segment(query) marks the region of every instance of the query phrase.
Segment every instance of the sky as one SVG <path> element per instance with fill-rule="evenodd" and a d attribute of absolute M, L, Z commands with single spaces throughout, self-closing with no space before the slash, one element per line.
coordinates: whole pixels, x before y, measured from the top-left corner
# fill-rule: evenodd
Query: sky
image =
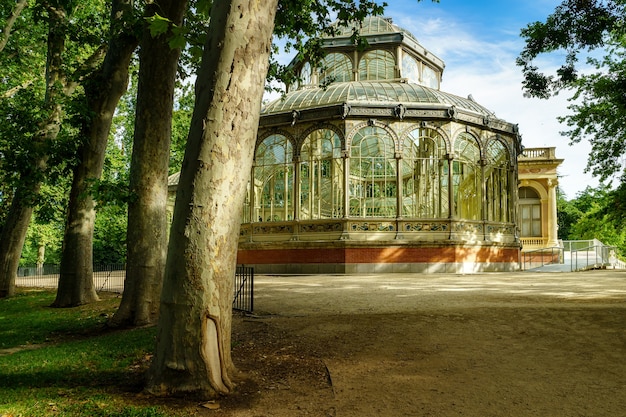
<path fill-rule="evenodd" d="M 543 21 L 562 0 L 527 0 L 523 1 L 501 0 L 468 1 L 464 0 L 441 0 L 438 4 L 427 0 L 386 0 L 388 4 L 385 15 L 391 17 L 394 23 L 412 33 L 424 47 L 442 59 L 446 64 L 440 89 L 465 98 L 471 94 L 476 101 L 495 113 L 497 117 L 518 125 L 522 136 L 522 143 L 526 148 L 541 147 L 556 147 L 556 157 L 565 160 L 558 170 L 559 184 L 569 200 L 589 186 L 595 187 L 599 182 L 589 174 L 584 173 L 590 146 L 585 140 L 570 147 L 568 139 L 559 134 L 568 127 L 559 123 L 557 118 L 567 114 L 568 98 L 572 94 L 566 92 L 547 100 L 531 99 L 523 96 L 521 68 L 515 65 L 515 60 L 525 45 L 519 31 L 533 21 Z M 541 69 L 549 70 L 558 67 L 562 60 L 562 54 L 556 53 L 541 58 L 538 62 Z"/>

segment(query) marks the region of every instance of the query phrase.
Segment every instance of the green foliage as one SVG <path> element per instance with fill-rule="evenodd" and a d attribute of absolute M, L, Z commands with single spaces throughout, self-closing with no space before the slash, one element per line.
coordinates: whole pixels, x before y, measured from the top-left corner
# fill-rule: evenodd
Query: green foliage
<path fill-rule="evenodd" d="M 192 85 L 187 83 L 182 85 L 175 93 L 176 104 L 173 112 L 169 172 L 170 175 L 180 171 L 185 150 L 195 99 L 194 90 Z"/>
<path fill-rule="evenodd" d="M 97 210 L 94 232 L 93 247 L 93 260 L 94 264 L 98 264 L 125 263 L 126 255 L 127 207 L 123 206 L 112 205 L 103 207 Z"/>
<path fill-rule="evenodd" d="M 525 90 L 529 95 L 545 98 L 562 88 L 568 87 L 577 79 L 577 65 L 580 53 L 603 47 L 609 34 L 623 32 L 626 6 L 622 0 L 611 0 L 607 1 L 597 0 L 584 1 L 576 0 L 565 0 L 555 8 L 554 13 L 548 16 L 545 22 L 533 22 L 521 31 L 521 36 L 525 39 L 526 45 L 518 58 L 517 63 L 521 66 L 525 79 L 523 84 Z M 534 61 L 539 55 L 561 50 L 565 52 L 565 61 L 555 74 L 549 75 L 540 72 Z"/>
<path fill-rule="evenodd" d="M 94 58 L 94 53 L 105 42 L 110 2 L 91 0 L 86 2 L 67 1 L 47 2 L 30 2 L 30 6 L 23 10 L 13 29 L 7 45 L 0 55 L 0 145 L 0 220 L 4 218 L 16 188 L 28 189 L 27 184 L 45 183 L 42 195 L 28 195 L 24 202 L 36 207 L 35 223 L 31 227 L 26 241 L 25 258 L 36 258 L 36 247 L 44 240 L 50 245 L 54 239 L 44 238 L 52 230 L 63 230 L 55 225 L 48 227 L 44 226 L 46 222 L 55 222 L 62 217 L 66 204 L 67 180 L 73 167 L 77 161 L 76 151 L 79 144 L 77 136 L 81 126 L 89 117 L 79 83 L 92 71 L 92 65 L 86 65 Z M 58 25 L 57 34 L 63 34 L 60 60 L 59 77 L 50 87 L 46 84 L 47 43 L 53 24 L 54 8 L 65 10 L 67 18 Z M 41 140 L 41 132 L 50 115 L 51 109 L 58 105 L 63 108 L 58 134 L 51 140 Z M 5 1 L 2 7 L 9 7 Z"/>
<path fill-rule="evenodd" d="M 24 246 L 20 260 L 20 266 L 38 264 L 40 246 L 44 248 L 44 264 L 55 265 L 60 264 L 63 232 L 63 223 L 51 221 L 46 223 L 41 223 L 34 220 L 29 226 L 26 237 Z"/>
<path fill-rule="evenodd" d="M 588 188 L 578 194 L 574 200 L 568 202 L 560 198 L 558 203 L 559 229 L 559 238 L 569 240 L 582 240 L 597 239 L 610 246 L 616 246 L 618 252 L 622 257 L 626 257 L 626 229 L 622 210 L 616 210 L 616 204 L 624 204 L 624 184 L 616 190 L 612 190 L 608 187 L 602 187 L 598 189 Z"/>
<path fill-rule="evenodd" d="M 59 264 L 61 253 L 64 228 L 65 210 L 69 193 L 70 182 L 68 177 L 58 178 L 55 184 L 44 184 L 41 190 L 34 214 L 28 229 L 20 261 L 20 265 L 34 265 L 38 263 L 40 247 L 43 247 L 44 263 L 51 265 Z"/>
<path fill-rule="evenodd" d="M 560 239 L 567 239 L 571 232 L 571 227 L 582 217 L 583 213 L 573 202 L 567 201 L 563 194 L 559 191 L 557 199 L 557 214 L 558 234 Z"/>
<path fill-rule="evenodd" d="M 572 84 L 576 90 L 569 107 L 572 111 L 571 115 L 560 118 L 560 122 L 565 122 L 570 130 L 563 133 L 574 143 L 578 142 L 583 138 L 587 138 L 592 146 L 587 169 L 602 181 L 606 181 L 614 174 L 620 174 L 624 167 L 622 159 L 626 154 L 626 126 L 623 119 L 626 115 L 626 52 L 624 39 L 619 43 L 613 43 L 603 59 L 588 59 L 596 68 L 597 72 L 579 76 Z"/>
<path fill-rule="evenodd" d="M 153 15 L 146 18 L 149 25 L 150 33 L 152 37 L 156 37 L 168 32 L 170 25 L 170 20 L 166 18 L 161 16 L 157 12 Z"/>

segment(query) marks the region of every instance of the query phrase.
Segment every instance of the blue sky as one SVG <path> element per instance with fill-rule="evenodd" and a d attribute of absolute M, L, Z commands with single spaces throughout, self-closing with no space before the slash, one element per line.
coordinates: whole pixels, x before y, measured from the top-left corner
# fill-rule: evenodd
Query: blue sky
<path fill-rule="evenodd" d="M 567 128 L 557 122 L 557 117 L 567 114 L 567 98 L 571 95 L 566 92 L 548 100 L 530 99 L 523 97 L 521 86 L 522 78 L 520 69 L 514 63 L 524 44 L 519 35 L 521 29 L 532 22 L 545 19 L 561 1 L 556 0 L 494 1 L 441 0 L 439 4 L 427 0 L 387 0 L 386 16 L 392 17 L 394 23 L 412 32 L 423 46 L 444 60 L 446 65 L 441 86 L 442 90 L 464 97 L 471 94 L 476 101 L 493 111 L 500 118 L 519 125 L 525 147 L 555 146 L 558 158 L 566 159 L 559 169 L 559 184 L 570 199 L 588 186 L 597 186 L 597 181 L 582 171 L 586 165 L 589 146 L 587 141 L 570 147 L 568 140 L 558 133 Z M 548 70 L 556 68 L 561 61 L 562 55 L 557 53 L 540 59 L 540 67 Z"/>

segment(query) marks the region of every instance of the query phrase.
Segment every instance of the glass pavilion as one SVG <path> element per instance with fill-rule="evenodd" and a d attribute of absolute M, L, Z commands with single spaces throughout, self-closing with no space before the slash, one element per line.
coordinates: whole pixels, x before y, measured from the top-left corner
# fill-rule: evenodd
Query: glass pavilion
<path fill-rule="evenodd" d="M 386 18 L 373 17 L 365 20 L 358 33 L 367 40 L 367 48 L 357 48 L 351 40 L 353 28 L 338 28 L 335 36 L 322 39 L 326 53 L 321 65 L 314 66 L 307 59 L 295 59 L 291 64 L 300 81 L 289 86 L 286 95 L 264 106 L 262 110 L 254 161 L 240 234 L 238 262 L 253 266 L 261 273 L 467 272 L 519 270 L 520 241 L 517 231 L 517 160 L 522 148 L 517 126 L 500 119 L 470 97 L 462 98 L 440 90 L 444 62 L 421 46 L 415 37 Z"/>

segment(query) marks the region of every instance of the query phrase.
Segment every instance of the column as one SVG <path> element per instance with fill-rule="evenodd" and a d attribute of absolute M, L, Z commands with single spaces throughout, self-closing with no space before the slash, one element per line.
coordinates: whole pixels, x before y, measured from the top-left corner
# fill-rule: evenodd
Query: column
<path fill-rule="evenodd" d="M 397 196 L 396 194 L 397 202 L 396 219 L 401 220 L 403 216 L 402 212 L 403 208 L 403 181 L 401 167 L 402 169 L 402 154 L 398 152 L 395 153 L 396 165 L 396 179 L 397 183 L 396 186 L 396 190 Z"/>
<path fill-rule="evenodd" d="M 300 220 L 300 214 L 301 206 L 300 201 L 301 187 L 300 180 L 301 176 L 300 173 L 301 165 L 300 156 L 295 156 L 293 159 L 294 172 L 294 176 L 293 199 L 294 197 L 293 205 L 294 215 L 293 220 L 297 222 Z"/>
<path fill-rule="evenodd" d="M 548 247 L 554 247 L 559 246 L 558 239 L 557 205 L 557 198 L 556 189 L 558 185 L 558 181 L 555 179 L 548 179 L 547 183 L 548 191 L 548 210 L 547 217 L 548 225 L 548 239 L 546 243 Z"/>

